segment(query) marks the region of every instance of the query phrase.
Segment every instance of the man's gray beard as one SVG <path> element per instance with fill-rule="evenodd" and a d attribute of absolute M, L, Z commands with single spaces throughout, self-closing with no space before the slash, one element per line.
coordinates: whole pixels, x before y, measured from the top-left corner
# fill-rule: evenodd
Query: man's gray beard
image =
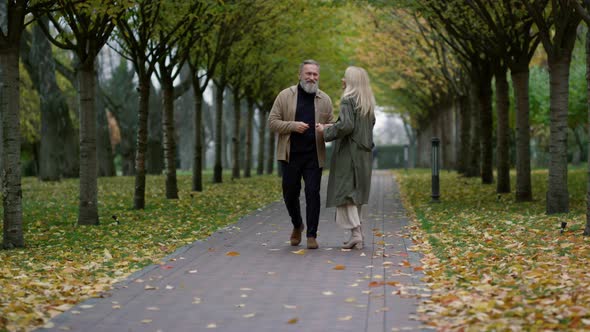
<path fill-rule="evenodd" d="M 309 83 L 304 80 L 300 80 L 300 85 L 305 92 L 312 94 L 312 93 L 316 93 L 318 90 L 318 83 Z"/>

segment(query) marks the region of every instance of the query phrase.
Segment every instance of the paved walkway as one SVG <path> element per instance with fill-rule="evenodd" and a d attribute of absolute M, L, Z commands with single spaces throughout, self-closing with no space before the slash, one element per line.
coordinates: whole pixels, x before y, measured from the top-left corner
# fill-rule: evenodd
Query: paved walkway
<path fill-rule="evenodd" d="M 399 198 L 398 188 L 389 172 L 375 171 L 372 181 L 371 203 L 363 209 L 365 244 L 364 250 L 341 250 L 340 245 L 347 235 L 334 224 L 334 209 L 321 209 L 318 240 L 320 248 L 316 250 L 305 250 L 305 238 L 299 247 L 291 247 L 288 242 L 291 226 L 288 215 L 282 202 L 276 202 L 245 217 L 233 225 L 217 232 L 207 239 L 184 247 L 165 259 L 165 265 L 150 266 L 134 274 L 126 281 L 118 284 L 102 298 L 90 299 L 53 319 L 54 327 L 48 331 L 211 331 L 387 331 L 421 331 L 425 327 L 411 317 L 416 313 L 419 295 L 427 292 L 420 284 L 419 256 L 408 250 L 412 242 L 404 236 L 407 220 Z M 325 192 L 325 175 L 322 199 Z"/>

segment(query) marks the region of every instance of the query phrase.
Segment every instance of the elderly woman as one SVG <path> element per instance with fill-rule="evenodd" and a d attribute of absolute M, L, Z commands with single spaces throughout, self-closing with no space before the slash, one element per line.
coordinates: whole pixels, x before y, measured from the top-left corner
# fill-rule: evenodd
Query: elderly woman
<path fill-rule="evenodd" d="M 362 249 L 363 245 L 363 237 L 361 227 L 361 206 L 368 203 L 371 182 L 373 137 L 372 133 L 375 122 L 375 102 L 367 72 L 362 68 L 351 66 L 346 69 L 343 81 L 343 94 L 341 98 L 339 119 L 333 125 L 316 124 L 317 130 L 323 132 L 325 141 L 335 141 L 331 160 L 327 196 L 327 207 L 336 207 L 336 223 L 343 228 L 352 230 L 350 238 L 343 247 L 347 249 L 355 248 Z"/>

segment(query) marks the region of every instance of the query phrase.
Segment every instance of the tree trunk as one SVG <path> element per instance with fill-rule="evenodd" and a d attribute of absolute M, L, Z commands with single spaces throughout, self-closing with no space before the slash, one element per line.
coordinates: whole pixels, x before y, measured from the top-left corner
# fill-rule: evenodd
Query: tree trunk
<path fill-rule="evenodd" d="M 97 180 L 98 176 L 97 163 L 97 140 L 95 92 L 96 92 L 95 79 L 95 70 L 93 61 L 85 61 L 90 63 L 81 64 L 78 70 L 80 133 L 80 163 L 79 208 L 78 225 L 95 225 L 99 224 L 97 201 Z"/>
<path fill-rule="evenodd" d="M 469 101 L 469 95 L 464 95 L 459 97 L 459 113 L 461 125 L 460 136 L 460 145 L 459 147 L 460 151 L 457 158 L 458 162 L 458 170 L 460 174 L 466 175 L 468 170 L 468 162 L 469 162 L 471 153 L 470 148 L 471 119 Z"/>
<path fill-rule="evenodd" d="M 477 98 L 478 95 L 476 86 L 477 81 L 472 82 L 472 90 L 469 95 L 470 101 L 471 130 L 470 133 L 470 152 L 466 177 L 476 177 L 481 176 L 480 163 L 481 152 L 480 145 L 480 128 L 481 124 L 479 120 L 480 116 L 480 104 Z"/>
<path fill-rule="evenodd" d="M 149 100 L 150 92 L 150 77 L 145 73 L 139 73 L 139 99 L 138 120 L 138 124 L 136 148 L 135 169 L 134 209 L 145 209 L 146 169 L 145 165 L 147 145 L 148 131 Z"/>
<path fill-rule="evenodd" d="M 514 87 L 514 91 L 516 107 L 516 177 L 515 200 L 518 202 L 532 201 L 531 171 L 530 160 L 530 133 L 529 110 L 529 71 L 528 64 L 515 68 L 511 68 L 511 75 Z"/>
<path fill-rule="evenodd" d="M 268 154 L 267 161 L 266 174 L 272 174 L 274 169 L 275 160 L 274 156 L 275 150 L 275 138 L 277 135 L 271 132 L 269 132 L 269 137 Z"/>
<path fill-rule="evenodd" d="M 96 142 L 98 169 L 98 176 L 116 176 L 116 171 L 114 163 L 114 157 L 110 138 L 110 134 L 107 117 L 102 94 L 99 87 L 98 74 L 95 77 L 95 90 L 96 123 L 97 129 Z"/>
<path fill-rule="evenodd" d="M 217 87 L 216 96 L 216 103 L 215 136 L 215 155 L 214 172 L 213 183 L 222 183 L 222 149 L 223 143 L 222 139 L 224 135 L 223 126 L 223 97 L 225 89 L 225 83 L 221 82 Z"/>
<path fill-rule="evenodd" d="M 192 172 L 192 190 L 200 192 L 203 190 L 202 182 L 203 152 L 203 133 L 202 129 L 203 109 L 202 111 L 203 103 L 203 95 L 198 78 L 197 73 L 196 72 L 191 74 L 193 81 L 193 90 L 195 102 L 194 125 L 194 139 L 195 141 L 193 155 L 194 156 Z"/>
<path fill-rule="evenodd" d="M 480 118 L 480 130 L 479 132 L 481 136 L 480 140 L 481 156 L 481 178 L 483 184 L 492 184 L 494 179 L 493 172 L 493 127 L 492 104 L 492 95 L 491 82 L 492 74 L 490 65 L 487 61 L 482 67 L 479 84 Z"/>
<path fill-rule="evenodd" d="M 246 147 L 245 160 L 244 173 L 244 177 L 251 177 L 251 172 L 253 152 L 253 146 L 252 142 L 253 136 L 253 128 L 254 106 L 254 102 L 252 98 L 248 96 L 247 100 L 248 106 L 246 134 Z"/>
<path fill-rule="evenodd" d="M 550 155 L 547 198 L 547 214 L 564 213 L 569 212 L 568 173 L 567 145 L 568 117 L 568 105 L 569 71 L 571 54 L 564 51 L 565 55 L 559 58 L 549 57 L 550 91 L 550 145 L 549 149 Z"/>
<path fill-rule="evenodd" d="M 165 171 L 166 181 L 165 185 L 166 189 L 166 199 L 178 199 L 178 191 L 176 169 L 176 147 L 175 138 L 174 115 L 174 90 L 173 81 L 165 68 L 161 70 L 162 79 L 161 77 L 163 99 L 162 100 L 163 114 L 162 118 L 163 138 L 163 145 L 165 165 Z"/>
<path fill-rule="evenodd" d="M 63 177 L 79 177 L 79 163 L 78 138 L 77 133 L 73 126 L 66 100 L 57 83 L 55 71 L 55 61 L 51 50 L 51 46 L 41 28 L 35 23 L 32 30 L 32 37 L 30 51 L 30 57 L 25 66 L 29 72 L 39 94 L 40 98 L 41 126 L 41 134 L 39 154 L 39 178 L 43 181 L 55 181 Z M 46 24 L 39 20 L 38 24 Z"/>
<path fill-rule="evenodd" d="M 586 209 L 586 223 L 583 235 L 590 236 L 590 125 L 588 128 L 588 135 L 589 139 L 587 144 L 588 144 L 588 156 L 587 160 L 588 164 L 587 173 L 587 180 Z M 590 27 L 588 27 L 586 34 L 586 41 L 585 45 L 586 55 L 586 71 L 587 93 L 587 111 L 588 123 L 590 123 Z"/>
<path fill-rule="evenodd" d="M 1 138 L 0 145 L 0 193 L 2 193 L 4 189 L 3 188 L 4 185 L 2 180 L 3 168 L 3 164 L 5 159 L 4 154 L 4 143 L 3 117 L 2 113 L 6 112 L 8 106 L 7 101 L 7 91 L 5 87 L 6 83 L 10 78 L 6 73 L 2 66 L 6 64 L 6 61 L 0 58 L 0 77 L 4 78 L 5 82 L 0 82 L 0 140 Z M 7 18 L 1 18 L 2 6 L 6 7 L 6 4 L 0 1 L 0 23 Z M 0 57 L 3 57 L 2 53 L 0 50 Z M 19 120 L 19 126 L 20 124 L 20 118 Z M 6 228 L 3 229 L 6 230 Z"/>
<path fill-rule="evenodd" d="M 239 89 L 235 88 L 233 92 L 234 102 L 234 122 L 232 142 L 232 179 L 236 179 L 240 178 L 240 140 L 241 118 L 241 104 L 239 94 Z"/>
<path fill-rule="evenodd" d="M 147 174 L 160 175 L 162 174 L 165 168 L 163 147 L 162 102 L 161 90 L 157 91 L 150 83 L 150 94 L 148 102 L 148 110 L 147 148 L 145 156 L 145 165 Z"/>
<path fill-rule="evenodd" d="M 406 121 L 405 117 L 402 117 L 403 127 L 409 141 L 408 152 L 408 167 L 411 168 L 415 168 L 416 166 L 416 154 L 417 136 L 416 131 L 412 129 L 411 125 Z"/>
<path fill-rule="evenodd" d="M 1 90 L 2 96 L 1 101 L 3 145 L 2 165 L 3 209 L 3 248 L 24 247 L 24 242 L 22 212 L 22 199 L 20 157 L 20 99 L 19 87 L 20 83 L 19 66 L 19 50 L 18 46 L 0 50 L 0 66 L 3 72 L 3 86 Z"/>
<path fill-rule="evenodd" d="M 444 116 L 444 120 L 442 124 L 442 130 L 441 137 L 446 139 L 441 142 L 443 148 L 441 152 L 444 162 L 442 165 L 445 169 L 450 170 L 456 168 L 456 161 L 454 158 L 455 136 L 456 129 L 455 125 L 454 114 L 454 106 L 452 102 L 447 103 Z"/>
<path fill-rule="evenodd" d="M 233 111 L 233 98 L 230 98 L 229 93 L 225 93 L 224 100 L 225 100 L 223 112 L 222 139 L 222 169 L 232 169 L 232 165 L 231 163 L 233 146 L 232 141 L 233 129 L 232 125 Z"/>
<path fill-rule="evenodd" d="M 578 165 L 581 163 L 583 154 L 584 152 L 584 145 L 580 136 L 580 131 L 584 131 L 584 125 L 579 125 L 572 129 L 572 132 L 574 136 L 576 144 L 578 148 L 578 152 L 574 152 L 574 154 L 572 162 L 573 164 Z"/>
<path fill-rule="evenodd" d="M 497 137 L 496 152 L 498 180 L 497 185 L 497 193 L 510 193 L 510 179 L 509 140 L 509 88 L 506 75 L 507 67 L 500 65 L 496 67 L 494 76 L 495 76 L 496 103 L 497 117 Z"/>
<path fill-rule="evenodd" d="M 257 171 L 257 175 L 262 175 L 264 172 L 264 166 L 265 154 L 264 150 L 265 146 L 265 134 L 267 123 L 266 112 L 264 112 L 262 108 L 259 108 L 259 126 L 258 135 L 259 139 L 258 154 Z"/>

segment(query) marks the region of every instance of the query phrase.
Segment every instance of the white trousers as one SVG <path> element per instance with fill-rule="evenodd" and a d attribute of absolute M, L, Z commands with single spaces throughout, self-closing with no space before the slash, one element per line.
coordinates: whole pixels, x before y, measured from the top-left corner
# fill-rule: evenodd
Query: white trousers
<path fill-rule="evenodd" d="M 361 205 L 358 206 L 353 204 L 349 204 L 345 205 L 339 206 L 336 209 L 336 221 L 337 225 L 345 229 L 350 229 L 355 228 L 361 225 Z"/>

